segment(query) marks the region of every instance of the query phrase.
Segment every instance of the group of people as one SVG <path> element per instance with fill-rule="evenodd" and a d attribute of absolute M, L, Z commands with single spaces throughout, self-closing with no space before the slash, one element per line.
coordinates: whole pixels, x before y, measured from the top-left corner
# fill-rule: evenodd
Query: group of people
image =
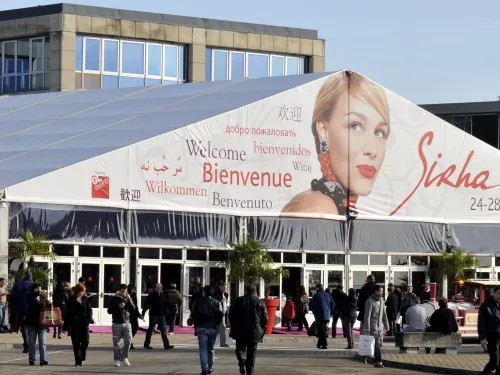
<path fill-rule="evenodd" d="M 262 341 L 267 324 L 268 317 L 265 305 L 256 295 L 256 289 L 254 285 L 248 285 L 244 296 L 236 298 L 233 302 L 228 314 L 228 318 L 231 328 L 230 335 L 236 342 L 236 352 L 240 373 L 250 375 L 254 374 L 256 354 L 258 343 Z M 191 312 L 191 319 L 195 329 L 195 334 L 198 338 L 201 369 L 201 375 L 211 374 L 214 370 L 214 345 L 225 315 L 225 309 L 222 302 L 217 298 L 221 292 L 208 285 L 204 287 L 202 297 L 193 301 Z"/>
<path fill-rule="evenodd" d="M 317 285 L 315 294 L 312 299 L 310 308 L 313 313 L 315 321 L 311 327 L 311 334 L 318 336 L 317 349 L 328 349 L 329 325 L 332 321 L 331 337 L 335 339 L 337 324 L 340 318 L 343 335 L 347 340 L 347 349 L 354 349 L 354 343 L 353 328 L 357 319 L 360 323 L 360 334 L 373 336 L 375 340 L 375 348 L 374 352 L 375 362 L 374 367 L 383 368 L 381 350 L 385 328 L 389 337 L 400 331 L 402 325 L 407 324 L 403 331 L 408 332 L 432 331 L 446 333 L 458 332 L 458 327 L 453 312 L 449 309 L 445 298 L 439 299 L 439 307 L 429 319 L 424 308 L 420 304 L 421 300 L 413 292 L 411 287 L 407 287 L 407 291 L 404 295 L 392 284 L 388 284 L 388 298 L 384 301 L 384 287 L 375 283 L 374 275 L 369 275 L 357 298 L 355 289 L 351 288 L 346 295 L 341 285 L 332 290 L 324 289 L 322 285 Z M 288 298 L 282 313 L 290 331 L 292 319 L 297 318 L 299 326 L 298 330 L 302 330 L 304 325 L 308 328 L 305 316 L 309 309 L 308 297 L 302 286 L 295 302 Z M 421 296 L 424 301 L 430 300 L 430 293 L 429 284 L 426 284 Z M 403 324 L 396 323 L 401 315 Z M 445 349 L 436 349 L 437 354 Z"/>

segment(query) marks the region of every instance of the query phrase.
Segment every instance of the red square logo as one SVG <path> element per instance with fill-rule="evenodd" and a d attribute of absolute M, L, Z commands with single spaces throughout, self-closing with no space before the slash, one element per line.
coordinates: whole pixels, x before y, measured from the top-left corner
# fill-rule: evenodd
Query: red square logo
<path fill-rule="evenodd" d="M 109 189 L 110 181 L 109 177 L 105 176 L 98 176 L 94 175 L 91 180 L 92 182 L 91 190 L 92 194 L 92 198 L 103 199 L 109 199 Z"/>

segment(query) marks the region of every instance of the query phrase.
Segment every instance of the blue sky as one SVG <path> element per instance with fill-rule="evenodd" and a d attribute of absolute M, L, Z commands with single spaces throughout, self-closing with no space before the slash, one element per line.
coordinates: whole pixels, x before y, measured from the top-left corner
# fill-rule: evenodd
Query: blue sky
<path fill-rule="evenodd" d="M 428 103 L 496 100 L 500 93 L 500 2 L 496 0 L 483 0 L 478 3 L 468 0 L 420 0 L 411 2 L 398 0 L 320 0 L 304 2 L 296 0 L 254 0 L 250 1 L 220 0 L 185 0 L 181 1 L 149 0 L 67 0 L 72 3 L 164 13 L 317 29 L 321 38 L 326 39 L 326 70 L 354 69 L 410 100 L 419 104 Z M 0 10 L 56 3 L 63 0 L 0 0 Z"/>

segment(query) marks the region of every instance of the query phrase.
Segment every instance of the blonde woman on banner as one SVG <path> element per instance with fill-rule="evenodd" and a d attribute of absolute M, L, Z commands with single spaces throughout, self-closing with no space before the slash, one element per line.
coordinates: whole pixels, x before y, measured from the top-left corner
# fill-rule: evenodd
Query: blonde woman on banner
<path fill-rule="evenodd" d="M 359 196 L 366 196 L 370 194 L 385 157 L 386 143 L 390 133 L 390 119 L 388 102 L 383 89 L 364 77 L 352 72 L 332 75 L 323 85 L 319 91 L 315 103 L 312 125 L 312 133 L 314 137 L 322 174 L 321 178 L 312 180 L 310 189 L 293 197 L 282 210 L 282 214 L 293 213 L 315 213 L 345 215 L 349 204 L 351 212 L 356 210 L 356 203 Z M 348 198 L 348 189 L 351 190 Z"/>

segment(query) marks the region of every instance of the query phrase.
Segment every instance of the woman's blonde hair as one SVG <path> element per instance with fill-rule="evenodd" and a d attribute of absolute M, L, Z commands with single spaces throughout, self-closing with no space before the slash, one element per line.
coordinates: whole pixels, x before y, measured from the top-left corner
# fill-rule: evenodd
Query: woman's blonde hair
<path fill-rule="evenodd" d="M 341 95 L 348 90 L 348 95 L 364 101 L 376 110 L 379 115 L 381 116 L 388 126 L 390 126 L 390 119 L 388 102 L 383 88 L 377 85 L 363 76 L 351 71 L 343 71 L 328 78 L 320 89 L 317 95 L 313 114 L 312 129 L 313 135 L 315 139 L 317 152 L 319 153 L 320 142 L 316 126 L 317 121 L 328 121 L 330 118 L 335 105 Z"/>

